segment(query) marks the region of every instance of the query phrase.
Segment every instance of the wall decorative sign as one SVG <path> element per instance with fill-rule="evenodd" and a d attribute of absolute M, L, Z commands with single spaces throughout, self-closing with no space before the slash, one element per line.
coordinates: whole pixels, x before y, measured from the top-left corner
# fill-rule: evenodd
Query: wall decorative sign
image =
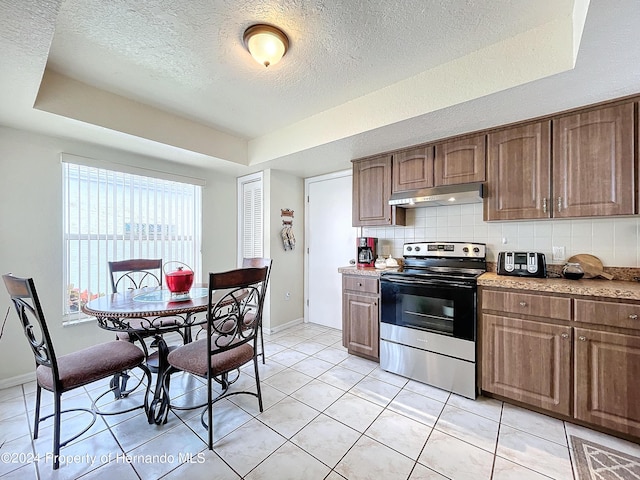
<path fill-rule="evenodd" d="M 283 218 L 282 223 L 283 227 L 281 233 L 283 244 L 285 251 L 289 250 L 293 250 L 295 247 L 295 237 L 292 230 L 293 223 L 294 211 L 290 209 L 281 209 L 281 217 Z"/>

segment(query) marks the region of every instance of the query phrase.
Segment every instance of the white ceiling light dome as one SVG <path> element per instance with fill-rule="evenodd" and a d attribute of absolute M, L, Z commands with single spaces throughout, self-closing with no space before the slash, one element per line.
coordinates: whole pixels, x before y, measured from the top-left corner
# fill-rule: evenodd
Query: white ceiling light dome
<path fill-rule="evenodd" d="M 256 61 L 266 67 L 277 64 L 286 53 L 289 47 L 289 40 L 285 33 L 273 26 L 264 24 L 257 24 L 248 28 L 244 33 L 243 39 L 246 47 Z"/>

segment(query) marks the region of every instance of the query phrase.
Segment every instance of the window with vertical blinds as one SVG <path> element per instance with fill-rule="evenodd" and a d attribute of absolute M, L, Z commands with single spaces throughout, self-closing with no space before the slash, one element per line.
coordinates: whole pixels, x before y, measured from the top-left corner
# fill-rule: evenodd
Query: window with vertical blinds
<path fill-rule="evenodd" d="M 239 216 L 241 228 L 240 237 L 240 258 L 263 257 L 263 186 L 262 177 L 260 176 L 246 181 L 240 181 L 241 211 Z"/>
<path fill-rule="evenodd" d="M 187 264 L 198 274 L 201 269 L 201 186 L 72 163 L 63 161 L 64 223 L 64 302 L 66 315 L 77 314 L 84 303 L 99 296 L 111 293 L 108 265 L 109 261 L 137 258 L 159 258 L 164 261 L 179 261 Z"/>

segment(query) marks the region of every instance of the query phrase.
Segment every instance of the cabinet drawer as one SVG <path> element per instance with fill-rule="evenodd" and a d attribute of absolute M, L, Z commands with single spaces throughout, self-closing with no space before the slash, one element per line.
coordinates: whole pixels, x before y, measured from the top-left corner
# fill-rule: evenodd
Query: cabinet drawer
<path fill-rule="evenodd" d="M 579 322 L 601 325 L 640 330 L 640 305 L 634 304 L 575 299 L 575 320 Z"/>
<path fill-rule="evenodd" d="M 343 275 L 343 289 L 355 292 L 366 293 L 379 294 L 379 281 L 377 278 L 371 277 L 352 275 Z"/>
<path fill-rule="evenodd" d="M 510 292 L 483 290 L 482 295 L 482 309 L 542 317 L 551 319 L 566 320 L 571 320 L 571 298 L 555 297 L 546 295 L 526 294 L 514 292 Z"/>

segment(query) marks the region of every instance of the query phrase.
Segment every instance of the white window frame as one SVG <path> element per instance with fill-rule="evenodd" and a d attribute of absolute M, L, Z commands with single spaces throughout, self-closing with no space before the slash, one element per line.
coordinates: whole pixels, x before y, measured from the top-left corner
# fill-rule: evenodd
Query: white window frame
<path fill-rule="evenodd" d="M 201 252 L 202 232 L 202 188 L 205 184 L 204 180 L 163 172 L 114 163 L 63 153 L 61 157 L 63 181 L 63 296 L 63 319 L 65 323 L 78 321 L 86 317 L 81 311 L 69 311 L 70 287 L 71 279 L 79 278 L 77 287 L 81 293 L 86 288 L 91 294 L 111 294 L 108 266 L 108 261 L 136 258 L 161 258 L 163 262 L 187 260 L 197 275 L 201 272 L 202 256 Z M 72 233 L 70 207 L 72 200 L 67 177 L 67 168 L 86 169 L 103 181 L 97 194 L 89 195 L 78 190 L 76 199 L 84 204 L 78 211 L 87 217 L 74 219 L 76 233 Z M 113 194 L 105 185 L 111 186 L 125 179 L 143 183 L 144 187 L 127 190 L 127 201 L 131 200 L 136 209 L 124 215 L 117 214 L 124 198 Z M 89 265 L 86 271 L 79 267 L 72 267 L 72 255 L 77 264 L 82 263 L 81 246 L 76 254 L 71 254 L 70 235 L 79 240 L 98 241 L 97 245 L 89 242 Z M 167 199 L 180 199 L 174 203 L 164 203 L 162 214 L 153 215 L 151 204 L 160 205 Z M 192 189 L 193 203 L 186 206 L 182 203 L 187 193 L 177 193 L 184 189 Z M 99 222 L 91 222 L 90 211 L 106 212 Z M 178 216 L 175 211 L 188 211 L 187 216 Z M 83 273 L 90 277 L 85 283 L 82 279 Z M 74 269 L 78 269 L 78 275 L 71 277 Z"/>
<path fill-rule="evenodd" d="M 263 172 L 258 172 L 247 176 L 238 177 L 237 182 L 238 232 L 237 241 L 237 265 L 241 267 L 243 258 L 250 257 L 261 257 L 264 255 L 265 243 L 264 239 L 265 223 L 265 215 L 264 211 L 265 201 L 264 177 Z M 245 204 L 245 192 L 249 188 L 254 188 L 260 191 L 260 198 L 254 196 L 251 200 L 251 206 L 250 211 L 246 211 Z M 251 243 L 253 244 L 251 251 L 247 252 L 245 248 L 245 234 L 252 237 Z M 247 232 L 247 225 L 250 225 L 251 231 Z M 256 217 L 259 212 L 260 217 L 256 223 Z"/>

